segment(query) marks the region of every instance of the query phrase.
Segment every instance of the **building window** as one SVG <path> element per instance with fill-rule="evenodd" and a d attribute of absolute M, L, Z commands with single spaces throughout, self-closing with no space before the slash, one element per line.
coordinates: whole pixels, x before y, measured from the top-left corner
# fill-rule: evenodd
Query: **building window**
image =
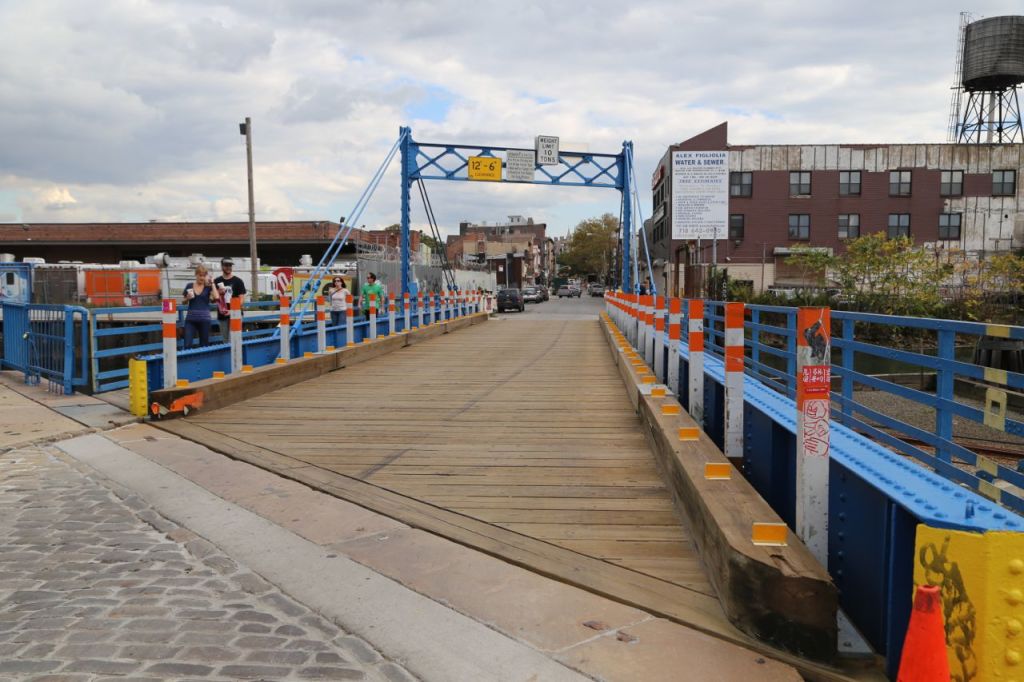
<path fill-rule="evenodd" d="M 790 181 L 790 196 L 806 196 L 811 194 L 811 172 L 806 172 L 797 171 L 789 173 Z"/>
<path fill-rule="evenodd" d="M 941 240 L 960 240 L 961 236 L 961 231 L 962 213 L 944 213 L 939 215 L 939 221 L 938 238 Z"/>
<path fill-rule="evenodd" d="M 911 171 L 902 170 L 904 171 L 891 171 L 889 180 L 890 188 L 889 194 L 892 196 L 911 196 Z"/>
<path fill-rule="evenodd" d="M 752 196 L 752 172 L 730 172 L 730 196 L 737 197 L 748 197 Z"/>
<path fill-rule="evenodd" d="M 744 238 L 745 218 L 744 214 L 733 214 L 729 216 L 729 239 L 736 240 L 741 240 Z"/>
<path fill-rule="evenodd" d="M 839 194 L 842 196 L 856 196 L 861 194 L 861 171 L 840 171 L 840 183 Z"/>
<path fill-rule="evenodd" d="M 887 234 L 889 238 L 906 237 L 910 237 L 910 214 L 889 214 L 888 219 L 888 229 Z"/>
<path fill-rule="evenodd" d="M 993 171 L 993 175 L 992 196 L 1011 196 L 1015 194 L 1016 186 L 1016 171 L 1012 170 L 1003 170 L 999 171 Z"/>
<path fill-rule="evenodd" d="M 789 214 L 789 239 L 794 240 L 809 240 L 810 220 L 809 214 Z"/>
<path fill-rule="evenodd" d="M 941 171 L 940 196 L 960 196 L 963 192 L 963 171 L 947 170 L 949 171 Z"/>
<path fill-rule="evenodd" d="M 838 217 L 838 235 L 839 239 L 855 239 L 860 237 L 860 214 L 840 214 Z"/>

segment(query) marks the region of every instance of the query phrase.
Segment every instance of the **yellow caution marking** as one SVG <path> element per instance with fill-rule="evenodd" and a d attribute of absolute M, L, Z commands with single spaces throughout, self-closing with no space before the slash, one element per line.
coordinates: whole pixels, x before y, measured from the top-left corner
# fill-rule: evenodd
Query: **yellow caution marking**
<path fill-rule="evenodd" d="M 752 540 L 753 544 L 761 546 L 786 546 L 788 537 L 788 528 L 785 523 L 777 523 L 765 522 L 759 523 L 755 522 L 752 526 Z"/>
<path fill-rule="evenodd" d="M 732 468 L 729 463 L 705 463 L 704 476 L 706 480 L 730 480 Z"/>

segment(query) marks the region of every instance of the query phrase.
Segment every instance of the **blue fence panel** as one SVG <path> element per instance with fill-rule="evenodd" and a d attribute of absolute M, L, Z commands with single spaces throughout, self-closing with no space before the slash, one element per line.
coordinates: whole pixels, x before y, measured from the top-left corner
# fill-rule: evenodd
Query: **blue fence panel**
<path fill-rule="evenodd" d="M 43 377 L 54 387 L 66 394 L 71 394 L 75 387 L 88 385 L 88 311 L 81 307 L 58 305 L 4 303 L 2 307 L 4 326 L 4 357 L 0 364 L 5 368 L 23 371 L 27 382 L 37 384 Z"/>

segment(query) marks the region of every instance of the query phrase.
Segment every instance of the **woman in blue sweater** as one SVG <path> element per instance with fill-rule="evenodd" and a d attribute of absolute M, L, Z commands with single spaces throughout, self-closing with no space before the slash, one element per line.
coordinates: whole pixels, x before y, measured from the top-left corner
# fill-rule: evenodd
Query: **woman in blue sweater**
<path fill-rule="evenodd" d="M 194 338 L 198 335 L 200 346 L 208 345 L 212 321 L 210 310 L 211 302 L 216 302 L 219 296 L 206 267 L 202 265 L 198 265 L 195 272 L 195 281 L 186 286 L 183 293 L 184 301 L 188 308 L 185 319 L 184 340 L 184 349 L 192 348 Z"/>

